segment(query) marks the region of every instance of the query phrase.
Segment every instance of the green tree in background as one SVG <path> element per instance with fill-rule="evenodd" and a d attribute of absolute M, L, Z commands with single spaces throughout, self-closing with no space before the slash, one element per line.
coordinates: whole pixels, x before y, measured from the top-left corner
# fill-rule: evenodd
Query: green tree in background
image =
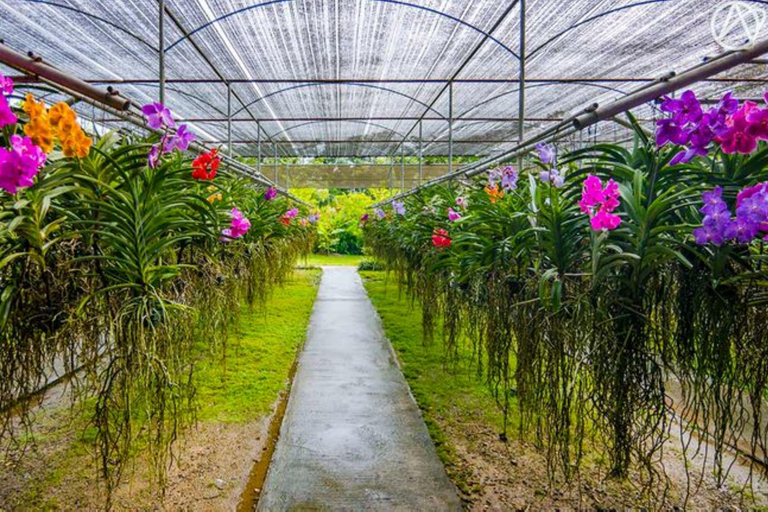
<path fill-rule="evenodd" d="M 318 233 L 315 251 L 322 253 L 353 254 L 362 254 L 363 242 L 362 231 L 360 227 L 360 219 L 368 210 L 371 205 L 388 197 L 392 193 L 387 189 L 377 188 L 363 190 L 323 189 L 292 189 L 291 192 L 297 197 L 316 206 L 321 215 L 318 224 Z"/>

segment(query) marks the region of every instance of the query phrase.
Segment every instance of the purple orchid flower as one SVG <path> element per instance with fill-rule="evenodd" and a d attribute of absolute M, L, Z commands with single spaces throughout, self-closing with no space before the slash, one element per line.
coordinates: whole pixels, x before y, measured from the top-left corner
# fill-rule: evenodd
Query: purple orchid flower
<path fill-rule="evenodd" d="M 538 152 L 540 160 L 544 164 L 553 164 L 555 159 L 555 153 L 552 147 L 540 141 L 535 147 Z"/>
<path fill-rule="evenodd" d="M 495 187 L 496 183 L 502 178 L 502 172 L 499 168 L 495 168 L 488 171 L 488 181 L 491 188 Z"/>
<path fill-rule="evenodd" d="M 454 222 L 461 219 L 462 218 L 461 214 L 460 214 L 451 208 L 449 207 L 447 211 L 449 221 Z"/>
<path fill-rule="evenodd" d="M 271 187 L 265 192 L 264 196 L 265 200 L 270 201 L 274 200 L 277 196 L 277 189 Z"/>
<path fill-rule="evenodd" d="M 151 148 L 148 154 L 148 164 L 150 168 L 154 169 L 159 161 L 161 154 L 161 144 L 154 144 Z"/>
<path fill-rule="evenodd" d="M 374 210 L 374 214 L 378 220 L 381 220 L 385 218 L 386 216 L 386 214 L 382 208 L 377 208 Z"/>
<path fill-rule="evenodd" d="M 690 90 L 685 90 L 679 99 L 665 97 L 660 107 L 662 111 L 672 113 L 677 124 L 682 125 L 689 123 L 697 123 L 703 114 L 700 103 L 694 92 Z"/>
<path fill-rule="evenodd" d="M 187 150 L 196 137 L 192 132 L 188 131 L 186 124 L 181 124 L 178 128 L 176 134 L 167 138 L 164 145 L 164 152 L 169 153 L 175 148 L 182 152 Z"/>
<path fill-rule="evenodd" d="M 510 166 L 505 166 L 501 172 L 501 186 L 507 191 L 513 190 L 517 188 L 518 172 L 514 167 Z"/>
<path fill-rule="evenodd" d="M 396 215 L 404 216 L 405 214 L 405 207 L 403 202 L 401 201 L 393 201 L 391 206 L 393 211 Z"/>
<path fill-rule="evenodd" d="M 148 126 L 153 129 L 159 129 L 164 126 L 171 128 L 175 128 L 175 123 L 171 115 L 170 110 L 161 103 L 156 102 L 154 103 L 147 104 L 142 107 L 142 111 L 147 119 Z"/>

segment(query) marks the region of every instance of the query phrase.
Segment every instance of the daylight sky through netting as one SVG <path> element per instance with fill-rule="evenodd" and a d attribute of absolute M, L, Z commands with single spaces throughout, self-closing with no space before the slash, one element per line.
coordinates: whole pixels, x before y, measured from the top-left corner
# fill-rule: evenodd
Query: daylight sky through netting
<path fill-rule="evenodd" d="M 228 136 L 227 117 L 231 115 L 231 137 L 235 153 L 246 156 L 262 155 L 310 157 L 416 155 L 421 134 L 423 155 L 447 155 L 450 136 L 454 155 L 491 155 L 514 147 L 518 139 L 518 99 L 520 64 L 520 3 L 468 0 L 167 0 L 164 30 L 166 101 L 177 118 L 188 120 L 203 141 L 225 145 Z M 722 52 L 709 30 L 713 11 L 721 2 L 714 0 L 526 0 L 525 5 L 525 132 L 535 132 L 595 102 L 603 105 L 668 72 L 688 68 Z M 138 105 L 159 99 L 159 0 L 0 0 L 3 39 L 9 47 L 42 56 L 48 64 L 100 86 L 112 85 Z M 741 98 L 761 98 L 764 87 L 763 65 L 744 65 L 692 87 L 703 98 L 714 98 L 731 89 Z M 84 104 L 76 106 L 84 116 L 96 118 L 103 126 L 121 126 L 114 117 Z M 614 140 L 623 136 L 616 128 L 602 123 L 590 136 Z M 651 123 L 657 114 L 651 104 L 634 111 L 643 122 Z M 746 3 L 768 10 L 765 0 Z"/>

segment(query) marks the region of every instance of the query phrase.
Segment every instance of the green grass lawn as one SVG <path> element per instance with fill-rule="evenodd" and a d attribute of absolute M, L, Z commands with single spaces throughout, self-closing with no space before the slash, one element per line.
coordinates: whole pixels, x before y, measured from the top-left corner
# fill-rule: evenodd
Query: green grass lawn
<path fill-rule="evenodd" d="M 240 330 L 233 334 L 228 346 L 225 362 L 215 359 L 204 360 L 198 366 L 196 374 L 197 398 L 201 408 L 197 417 L 203 421 L 236 422 L 249 421 L 269 413 L 280 392 L 285 388 L 290 369 L 296 357 L 297 349 L 304 340 L 316 294 L 321 270 L 295 270 L 292 277 L 282 286 L 276 287 L 263 308 L 242 307 Z"/>
<path fill-rule="evenodd" d="M 301 267 L 314 267 L 326 265 L 347 266 L 353 266 L 357 267 L 366 257 L 361 255 L 317 254 L 313 254 L 305 258 L 300 258 L 297 264 Z"/>
<path fill-rule="evenodd" d="M 397 354 L 407 381 L 423 415 L 438 452 L 450 476 L 460 488 L 464 485 L 462 475 L 457 473 L 454 450 L 443 432 L 446 426 L 460 426 L 468 421 L 481 422 L 501 432 L 503 427 L 503 418 L 488 388 L 478 376 L 471 362 L 471 349 L 465 342 L 460 345 L 457 364 L 448 363 L 441 339 L 441 324 L 437 322 L 434 341 L 425 346 L 422 334 L 422 317 L 420 307 L 399 291 L 397 284 L 391 277 L 387 280 L 385 272 L 375 271 L 360 272 L 366 289 L 382 320 L 386 335 L 391 342 Z M 507 429 L 512 433 L 518 424 L 516 418 L 511 418 Z"/>

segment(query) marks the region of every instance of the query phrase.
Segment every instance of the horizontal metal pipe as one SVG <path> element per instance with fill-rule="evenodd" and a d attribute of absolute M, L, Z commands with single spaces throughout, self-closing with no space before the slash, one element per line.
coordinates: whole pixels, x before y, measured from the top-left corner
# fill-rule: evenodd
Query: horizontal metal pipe
<path fill-rule="evenodd" d="M 57 84 L 82 95 L 105 104 L 115 109 L 122 111 L 128 110 L 131 105 L 131 101 L 123 97 L 116 91 L 110 89 L 103 91 L 84 81 L 62 72 L 45 63 L 38 57 L 25 55 L 10 48 L 3 43 L 0 47 L 0 61 L 17 70 L 34 75 L 50 83 Z"/>
<path fill-rule="evenodd" d="M 447 78 L 364 78 L 345 78 L 341 79 L 325 78 L 305 78 L 248 79 L 190 78 L 167 78 L 165 83 L 188 84 L 215 84 L 222 83 L 245 84 L 251 83 L 262 84 L 288 84 L 321 83 L 341 84 L 348 83 L 361 83 L 430 84 L 443 84 L 452 81 Z M 639 83 L 658 81 L 658 77 L 545 77 L 543 78 L 526 78 L 526 82 L 533 83 Z M 126 78 L 124 79 L 88 79 L 83 81 L 94 84 L 158 84 L 158 78 Z M 516 83 L 517 77 L 510 78 L 469 78 L 452 80 L 456 84 L 493 84 Z M 708 78 L 700 81 L 719 83 L 768 83 L 768 78 L 753 77 L 739 78 Z M 17 77 L 20 82 L 33 82 L 34 78 Z M 759 60 L 750 63 L 760 64 Z"/>
<path fill-rule="evenodd" d="M 304 117 L 278 118 L 270 118 L 260 119 L 259 122 L 332 122 L 357 121 L 400 121 L 419 120 L 419 117 Z M 503 123 L 516 122 L 518 118 L 474 117 L 456 117 L 453 122 L 474 122 Z M 223 123 L 227 122 L 227 118 L 187 118 L 185 119 L 176 119 L 180 122 L 219 122 Z M 562 121 L 562 117 L 553 118 L 545 117 L 526 117 L 524 121 L 541 122 L 553 122 Z M 233 118 L 232 123 L 253 123 L 254 121 L 249 118 Z M 424 121 L 438 121 L 444 124 L 446 120 L 440 117 L 424 117 Z M 105 119 L 101 122 L 115 122 L 120 121 L 120 119 Z"/>
<path fill-rule="evenodd" d="M 398 144 L 397 140 L 377 139 L 372 139 L 368 140 L 364 139 L 335 140 L 313 139 L 291 139 L 290 141 L 286 140 L 274 140 L 273 144 L 363 144 L 367 143 L 374 144 Z M 492 144 L 517 143 L 517 140 L 485 139 L 478 139 L 476 140 L 454 140 L 452 144 Z M 256 144 L 258 139 L 237 139 L 232 141 L 233 144 Z M 449 139 L 437 139 L 435 140 L 424 140 L 423 143 L 448 143 Z M 227 140 L 220 140 L 208 141 L 212 144 L 226 144 Z M 417 139 L 410 139 L 405 142 L 410 142 L 417 143 Z"/>
<path fill-rule="evenodd" d="M 573 122 L 574 127 L 580 130 L 602 120 L 609 119 L 640 105 L 654 100 L 679 89 L 683 88 L 744 63 L 748 63 L 753 59 L 768 52 L 768 39 L 757 43 L 749 49 L 729 54 L 703 63 L 690 70 L 677 74 L 666 80 L 628 95 L 590 112 L 577 117 Z"/>

